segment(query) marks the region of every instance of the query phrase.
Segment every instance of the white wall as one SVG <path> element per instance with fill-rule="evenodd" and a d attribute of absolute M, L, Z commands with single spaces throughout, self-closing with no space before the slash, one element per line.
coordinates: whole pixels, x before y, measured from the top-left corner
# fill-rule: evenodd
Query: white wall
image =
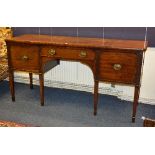
<path fill-rule="evenodd" d="M 45 74 L 45 85 L 48 86 L 63 88 L 81 90 L 88 91 L 92 92 L 94 83 L 93 79 L 93 75 L 90 69 L 86 66 L 80 63 L 74 62 L 61 61 L 60 65 Z M 155 105 L 155 48 L 148 48 L 145 55 L 145 60 L 143 74 L 142 80 L 142 84 L 140 96 L 140 101 L 144 103 L 153 104 Z M 129 100 L 133 100 L 133 97 L 134 91 L 133 87 L 116 85 L 114 89 L 110 84 L 100 83 L 100 93 L 110 94 L 111 95 L 115 95 L 122 99 Z M 16 73 L 16 81 L 21 82 L 28 83 L 28 78 L 27 74 L 20 73 Z M 35 76 L 35 83 L 38 84 L 38 76 Z"/>

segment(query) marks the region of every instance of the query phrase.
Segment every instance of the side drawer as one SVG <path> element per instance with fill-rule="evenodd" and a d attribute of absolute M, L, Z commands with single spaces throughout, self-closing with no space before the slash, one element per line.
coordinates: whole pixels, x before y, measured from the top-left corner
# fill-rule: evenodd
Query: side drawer
<path fill-rule="evenodd" d="M 136 83 L 137 73 L 140 68 L 139 69 L 138 60 L 138 55 L 134 53 L 128 52 L 119 52 L 109 51 L 105 51 L 100 54 L 99 61 L 99 78 L 104 81 L 109 82 L 121 83 L 128 84 L 134 84 Z"/>
<path fill-rule="evenodd" d="M 11 64 L 12 68 L 18 70 L 22 70 L 26 71 L 27 70 L 38 70 L 39 68 L 39 51 L 37 46 L 33 46 L 23 45 L 25 46 L 17 45 L 11 45 L 10 48 L 10 56 Z"/>
<path fill-rule="evenodd" d="M 49 47 L 43 47 L 42 50 L 41 55 L 46 57 L 50 57 L 63 59 L 76 60 L 94 60 L 95 56 L 95 54 L 93 50 L 89 49 L 82 49 L 76 48 L 60 47 L 53 47 L 47 46 Z"/>

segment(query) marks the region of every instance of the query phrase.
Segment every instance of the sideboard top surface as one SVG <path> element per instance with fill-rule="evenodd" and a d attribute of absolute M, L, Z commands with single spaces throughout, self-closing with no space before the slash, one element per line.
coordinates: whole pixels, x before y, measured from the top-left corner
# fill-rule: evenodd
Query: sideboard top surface
<path fill-rule="evenodd" d="M 39 44 L 43 44 L 59 46 L 66 46 L 91 48 L 95 48 L 112 49 L 118 49 L 133 50 L 146 51 L 148 42 L 137 40 L 125 40 L 111 39 L 93 38 L 78 37 L 60 36 L 39 35 L 28 34 L 25 35 L 17 36 L 10 39 L 6 39 L 6 42 L 15 42 L 20 43 Z"/>

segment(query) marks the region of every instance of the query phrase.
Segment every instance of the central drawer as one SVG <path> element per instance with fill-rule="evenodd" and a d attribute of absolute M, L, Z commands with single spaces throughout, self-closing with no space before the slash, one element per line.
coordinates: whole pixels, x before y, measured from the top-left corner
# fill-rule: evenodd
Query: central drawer
<path fill-rule="evenodd" d="M 136 82 L 136 76 L 139 68 L 138 61 L 138 55 L 134 54 L 136 53 L 126 52 L 109 51 L 105 51 L 105 52 L 100 53 L 99 62 L 99 78 L 104 81 L 109 82 L 119 83 L 130 84 L 135 84 Z"/>
<path fill-rule="evenodd" d="M 42 47 L 42 50 L 41 55 L 46 57 L 50 57 L 63 59 L 76 60 L 94 60 L 95 58 L 95 54 L 93 50 L 89 49 L 83 49 L 75 48 L 59 47 L 53 47 L 47 46 L 49 47 Z"/>

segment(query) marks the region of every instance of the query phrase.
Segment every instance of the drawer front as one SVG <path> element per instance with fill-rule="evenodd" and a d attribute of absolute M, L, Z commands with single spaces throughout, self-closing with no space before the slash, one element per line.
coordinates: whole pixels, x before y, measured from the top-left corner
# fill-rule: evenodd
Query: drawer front
<path fill-rule="evenodd" d="M 76 60 L 94 60 L 95 56 L 95 54 L 93 50 L 89 49 L 81 49 L 73 48 L 57 47 L 43 47 L 42 49 L 42 53 L 41 55 L 43 56 L 63 59 Z"/>
<path fill-rule="evenodd" d="M 37 46 L 24 46 L 12 45 L 10 48 L 10 55 L 12 68 L 19 70 L 38 70 L 39 68 L 39 51 Z"/>
<path fill-rule="evenodd" d="M 138 70 L 138 57 L 137 55 L 133 53 L 111 52 L 107 51 L 109 52 L 104 52 L 100 54 L 99 63 L 99 78 L 104 81 L 111 82 L 132 84 L 136 83 L 136 74 Z"/>

